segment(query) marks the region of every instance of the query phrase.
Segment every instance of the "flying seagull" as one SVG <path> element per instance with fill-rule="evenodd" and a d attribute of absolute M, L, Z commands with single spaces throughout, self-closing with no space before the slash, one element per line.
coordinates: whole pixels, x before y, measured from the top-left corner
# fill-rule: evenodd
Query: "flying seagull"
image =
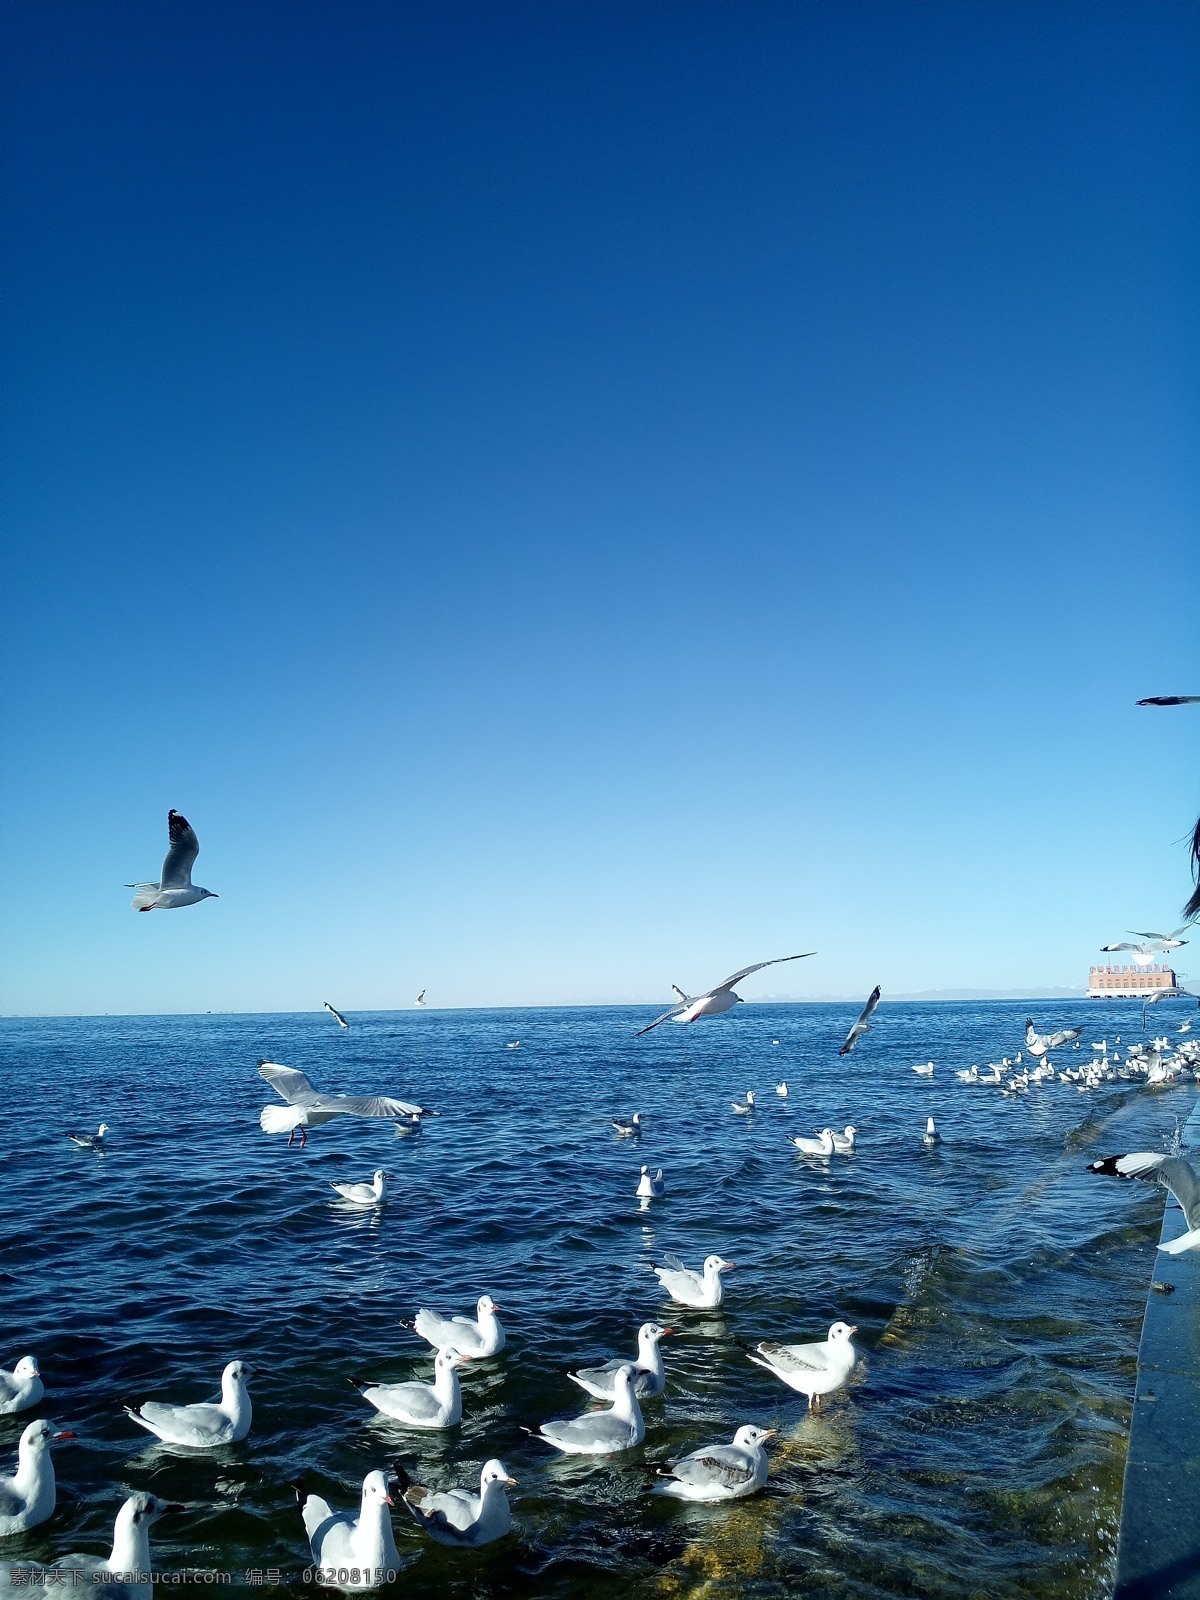
<path fill-rule="evenodd" d="M 1088 1170 L 1098 1175 L 1140 1178 L 1158 1182 L 1175 1197 L 1183 1211 L 1188 1231 L 1158 1248 L 1172 1255 L 1200 1248 L 1200 1174 L 1186 1158 L 1152 1152 L 1135 1152 L 1122 1156 L 1112 1156 L 1090 1163 Z"/>
<path fill-rule="evenodd" d="M 1156 954 L 1162 954 L 1181 947 L 1189 942 L 1179 937 L 1192 925 L 1186 922 L 1170 934 L 1166 934 L 1149 931 L 1130 930 L 1141 943 L 1122 942 L 1100 947 L 1103 953 L 1130 952 L 1138 964 L 1148 964 Z"/>
<path fill-rule="evenodd" d="M 130 904 L 139 912 L 183 907 L 195 904 L 206 898 L 219 898 L 213 891 L 194 886 L 191 881 L 191 871 L 199 852 L 198 838 L 186 819 L 173 809 L 168 812 L 169 847 L 161 871 L 161 882 L 126 884 L 138 891 Z"/>
<path fill-rule="evenodd" d="M 1036 1057 L 1044 1056 L 1050 1051 L 1075 1040 L 1083 1033 L 1081 1028 L 1066 1029 L 1047 1034 L 1039 1034 L 1031 1018 L 1026 1019 L 1025 1044 L 1030 1054 Z"/>
<path fill-rule="evenodd" d="M 340 1026 L 344 1029 L 349 1029 L 349 1024 L 344 1016 L 327 1001 L 323 1002 L 323 1008 L 329 1012 Z"/>
<path fill-rule="evenodd" d="M 1183 915 L 1189 920 L 1200 917 L 1200 819 L 1198 819 L 1191 837 L 1190 848 L 1193 875 L 1197 885 L 1183 910 Z M 1174 706 L 1188 704 L 1200 704 L 1200 696 L 1156 696 L 1137 701 L 1138 706 Z"/>
<path fill-rule="evenodd" d="M 1155 696 L 1145 698 L 1135 702 L 1139 706 L 1157 706 L 1164 707 L 1200 703 L 1200 696 Z"/>
<path fill-rule="evenodd" d="M 880 986 L 876 985 L 868 999 L 860 1015 L 850 1030 L 838 1054 L 842 1056 L 848 1055 L 854 1048 L 860 1036 L 869 1030 L 871 1018 L 879 1002 L 881 994 Z"/>
<path fill-rule="evenodd" d="M 771 965 L 807 958 L 817 952 L 807 952 L 754 964 L 739 970 L 707 993 L 694 997 L 687 996 L 673 984 L 672 989 L 677 997 L 677 1003 L 645 1027 L 637 1031 L 634 1037 L 639 1037 L 668 1020 L 674 1020 L 681 1023 L 690 1023 L 702 1017 L 722 1014 L 740 1002 L 741 998 L 732 992 L 735 985 L 751 974 Z"/>
<path fill-rule="evenodd" d="M 425 999 L 426 990 L 422 989 L 414 1001 L 414 1006 L 423 1006 L 426 1004 Z"/>
<path fill-rule="evenodd" d="M 298 1128 L 301 1133 L 301 1147 L 307 1142 L 307 1128 L 322 1125 L 340 1115 L 367 1118 L 398 1118 L 433 1114 L 427 1109 L 406 1101 L 387 1096 L 370 1097 L 320 1094 L 303 1072 L 261 1059 L 258 1064 L 259 1072 L 286 1102 L 285 1106 L 269 1105 L 260 1112 L 260 1128 L 269 1133 L 289 1131 L 289 1146 Z"/>

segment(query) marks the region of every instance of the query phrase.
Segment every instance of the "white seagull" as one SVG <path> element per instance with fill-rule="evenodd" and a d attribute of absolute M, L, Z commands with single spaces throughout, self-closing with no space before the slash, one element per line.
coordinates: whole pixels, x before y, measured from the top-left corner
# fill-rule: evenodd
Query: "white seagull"
<path fill-rule="evenodd" d="M 422 989 L 414 1001 L 414 1006 L 421 1007 L 425 1006 L 426 1003 L 425 998 L 426 990 Z"/>
<path fill-rule="evenodd" d="M 627 1118 L 616 1115 L 612 1120 L 612 1126 L 620 1136 L 624 1137 L 639 1134 L 641 1130 L 641 1122 L 640 1113 L 636 1112 Z"/>
<path fill-rule="evenodd" d="M 934 1118 L 931 1116 L 927 1118 L 927 1124 L 925 1133 L 923 1137 L 923 1141 L 926 1146 L 932 1147 L 942 1142 L 941 1136 L 937 1131 L 935 1124 Z"/>
<path fill-rule="evenodd" d="M 830 1129 L 835 1153 L 850 1154 L 855 1148 L 857 1131 L 855 1125 L 845 1125 L 844 1132 L 840 1134 Z"/>
<path fill-rule="evenodd" d="M 1112 1156 L 1089 1164 L 1089 1171 L 1101 1175 L 1153 1180 L 1169 1190 L 1183 1211 L 1188 1231 L 1158 1248 L 1173 1255 L 1200 1248 L 1200 1173 L 1186 1158 L 1151 1152 L 1135 1152 L 1122 1156 Z"/>
<path fill-rule="evenodd" d="M 389 1174 L 380 1169 L 376 1169 L 370 1182 L 330 1182 L 330 1186 L 340 1197 L 353 1204 L 361 1206 L 374 1206 L 382 1204 L 386 1199 Z"/>
<path fill-rule="evenodd" d="M 763 1341 L 747 1352 L 751 1360 L 772 1373 L 790 1387 L 807 1396 L 810 1410 L 819 1409 L 820 1396 L 842 1387 L 850 1376 L 857 1359 L 851 1336 L 858 1331 L 855 1326 L 839 1321 L 831 1325 L 827 1338 L 818 1342 L 788 1345 L 772 1341 Z"/>
<path fill-rule="evenodd" d="M 509 1476 L 502 1462 L 494 1458 L 487 1461 L 482 1468 L 478 1495 L 466 1489 L 437 1492 L 412 1482 L 400 1461 L 393 1463 L 393 1470 L 403 1490 L 403 1500 L 417 1523 L 439 1544 L 461 1548 L 478 1548 L 506 1535 L 511 1530 L 511 1512 L 505 1488 L 516 1487 L 516 1480 Z"/>
<path fill-rule="evenodd" d="M 787 1097 L 789 1093 L 788 1084 L 784 1081 L 776 1084 L 775 1092 L 778 1096 Z"/>
<path fill-rule="evenodd" d="M 743 1115 L 753 1111 L 756 1104 L 756 1096 L 754 1090 L 746 1090 L 745 1101 L 731 1101 L 731 1108 L 735 1114 Z"/>
<path fill-rule="evenodd" d="M 56 1506 L 56 1482 L 49 1446 L 52 1441 L 75 1438 L 70 1431 L 57 1431 L 49 1421 L 35 1420 L 25 1428 L 19 1440 L 16 1472 L 11 1476 L 0 1477 L 0 1537 L 15 1535 L 37 1526 L 50 1518 Z"/>
<path fill-rule="evenodd" d="M 222 1374 L 220 1403 L 177 1404 L 152 1401 L 123 1408 L 129 1417 L 164 1442 L 189 1449 L 210 1450 L 245 1439 L 251 1428 L 252 1407 L 247 1385 L 252 1370 L 238 1359 L 227 1364 Z"/>
<path fill-rule="evenodd" d="M 44 1386 L 37 1360 L 33 1355 L 26 1355 L 19 1360 L 11 1372 L 0 1370 L 0 1415 L 12 1415 L 31 1408 L 43 1398 Z"/>
<path fill-rule="evenodd" d="M 764 1486 L 768 1473 L 768 1461 L 764 1444 L 777 1430 L 745 1425 L 738 1429 L 731 1444 L 717 1444 L 703 1447 L 686 1455 L 655 1465 L 656 1473 L 669 1481 L 655 1487 L 657 1492 L 693 1501 L 714 1502 L 740 1498 L 756 1493 Z"/>
<path fill-rule="evenodd" d="M 914 1074 L 930 1077 L 934 1076 L 935 1070 L 935 1064 L 931 1061 L 926 1063 L 912 1066 Z"/>
<path fill-rule="evenodd" d="M 115 1519 L 112 1550 L 108 1558 L 73 1553 L 46 1567 L 29 1563 L 0 1563 L 0 1592 L 24 1592 L 62 1594 L 65 1589 L 85 1584 L 90 1593 L 122 1600 L 152 1600 L 158 1586 L 151 1578 L 150 1527 L 161 1515 L 185 1511 L 184 1505 L 166 1502 L 151 1494 L 140 1492 L 126 1499 Z M 15 1569 L 21 1565 L 21 1579 L 15 1579 Z"/>
<path fill-rule="evenodd" d="M 475 1318 L 458 1315 L 447 1318 L 424 1308 L 418 1311 L 411 1326 L 418 1335 L 436 1349 L 450 1349 L 473 1359 L 487 1359 L 499 1353 L 505 1346 L 505 1334 L 496 1315 L 499 1308 L 488 1293 L 478 1298 Z"/>
<path fill-rule="evenodd" d="M 308 1492 L 301 1482 L 296 1485 L 297 1501 L 310 1545 L 314 1565 L 329 1575 L 322 1581 L 346 1589 L 372 1589 L 387 1581 L 383 1574 L 399 1572 L 400 1558 L 394 1540 L 389 1511 L 393 1503 L 385 1473 L 375 1469 L 364 1478 L 358 1516 L 349 1511 L 337 1513 L 323 1497 Z"/>
<path fill-rule="evenodd" d="M 1169 934 L 1131 930 L 1140 943 L 1120 942 L 1101 947 L 1102 952 L 1109 953 L 1126 952 L 1132 954 L 1135 964 L 1146 965 L 1153 961 L 1155 955 L 1166 953 L 1186 945 L 1188 941 L 1180 937 L 1192 924 L 1186 923 Z"/>
<path fill-rule="evenodd" d="M 1039 1033 L 1031 1019 L 1027 1017 L 1025 1036 L 1025 1044 L 1030 1054 L 1036 1057 L 1044 1056 L 1050 1051 L 1079 1038 L 1083 1030 L 1078 1028 L 1060 1030 L 1054 1033 L 1044 1034 Z"/>
<path fill-rule="evenodd" d="M 816 1139 L 801 1135 L 785 1136 L 792 1145 L 804 1155 L 819 1157 L 827 1157 L 836 1151 L 836 1140 L 832 1129 L 824 1128 Z"/>
<path fill-rule="evenodd" d="M 343 1015 L 326 1000 L 323 1004 L 323 1009 L 329 1012 L 341 1028 L 345 1029 L 349 1029 L 349 1023 Z"/>
<path fill-rule="evenodd" d="M 876 985 L 867 1000 L 860 1015 L 851 1028 L 838 1052 L 839 1056 L 848 1055 L 855 1047 L 859 1038 L 870 1028 L 870 1020 L 879 1002 L 881 995 L 880 985 Z"/>
<path fill-rule="evenodd" d="M 648 1166 L 642 1165 L 641 1174 L 635 1195 L 640 1198 L 661 1198 L 665 1193 L 665 1183 L 662 1167 L 658 1168 L 656 1174 L 651 1175 Z"/>
<path fill-rule="evenodd" d="M 651 1321 L 640 1326 L 638 1334 L 638 1352 L 634 1372 L 634 1390 L 640 1401 L 662 1395 L 667 1376 L 660 1348 L 660 1340 L 675 1331 Z M 615 1394 L 615 1375 L 627 1362 L 617 1358 L 597 1367 L 580 1369 L 569 1374 L 570 1378 L 587 1392 L 598 1399 L 612 1400 Z"/>
<path fill-rule="evenodd" d="M 367 1118 L 392 1118 L 433 1115 L 428 1109 L 390 1096 L 372 1097 L 322 1094 L 315 1090 L 307 1076 L 297 1069 L 260 1059 L 257 1067 L 261 1075 L 288 1104 L 266 1106 L 260 1114 L 260 1126 L 265 1133 L 289 1131 L 289 1146 L 298 1130 L 302 1133 L 301 1147 L 307 1142 L 307 1128 L 321 1125 L 340 1115 Z"/>
<path fill-rule="evenodd" d="M 126 884 L 138 891 L 130 905 L 140 912 L 184 907 L 198 903 L 206 898 L 218 898 L 214 892 L 192 885 L 191 870 L 199 852 L 197 835 L 184 817 L 173 809 L 168 812 L 169 847 L 161 871 L 161 881 L 156 883 Z"/>
<path fill-rule="evenodd" d="M 436 1353 L 434 1383 L 416 1381 L 376 1384 L 354 1378 L 350 1380 L 369 1404 L 386 1416 L 412 1427 L 424 1429 L 441 1429 L 455 1426 L 461 1421 L 462 1401 L 458 1372 L 471 1358 L 446 1347 Z"/>
<path fill-rule="evenodd" d="M 535 1434 L 565 1454 L 608 1455 L 634 1447 L 642 1442 L 645 1432 L 644 1423 L 634 1385 L 635 1369 L 630 1362 L 620 1366 L 614 1376 L 614 1402 L 609 1410 L 591 1411 L 575 1419 L 543 1423 Z"/>
<path fill-rule="evenodd" d="M 732 992 L 735 985 L 748 976 L 768 966 L 806 958 L 816 952 L 807 952 L 754 964 L 739 970 L 707 993 L 696 997 L 687 996 L 675 985 L 670 986 L 677 997 L 677 1003 L 635 1034 L 637 1038 L 670 1019 L 682 1023 L 690 1023 L 702 1017 L 722 1014 L 740 1002 L 741 998 Z"/>
<path fill-rule="evenodd" d="M 102 1152 L 105 1146 L 105 1136 L 110 1130 L 109 1125 L 102 1122 L 95 1134 L 79 1135 L 72 1133 L 67 1134 L 68 1139 L 79 1147 L 92 1150 L 98 1152 Z"/>
<path fill-rule="evenodd" d="M 733 1269 L 734 1264 L 713 1253 L 705 1259 L 701 1274 L 689 1269 L 672 1253 L 664 1252 L 664 1267 L 651 1267 L 671 1298 L 682 1305 L 697 1309 L 714 1309 L 722 1303 L 723 1295 L 722 1273 Z"/>

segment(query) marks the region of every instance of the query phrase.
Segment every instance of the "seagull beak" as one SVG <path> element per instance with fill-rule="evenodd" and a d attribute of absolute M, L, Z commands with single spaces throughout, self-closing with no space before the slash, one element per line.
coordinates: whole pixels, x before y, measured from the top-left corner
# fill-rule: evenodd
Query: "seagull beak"
<path fill-rule="evenodd" d="M 851 1335 L 856 1334 L 859 1330 L 857 1325 L 852 1325 L 849 1330 Z"/>
<path fill-rule="evenodd" d="M 391 1495 L 386 1492 L 382 1497 L 384 1502 L 390 1507 L 394 1507 L 395 1502 Z"/>
<path fill-rule="evenodd" d="M 761 1437 L 764 1439 L 774 1437 L 778 1434 L 778 1429 L 770 1429 L 768 1430 L 763 1430 Z"/>
<path fill-rule="evenodd" d="M 63 1430 L 55 1433 L 51 1436 L 53 1440 L 74 1440 L 77 1436 L 75 1432 L 68 1430 Z"/>
<path fill-rule="evenodd" d="M 669 1336 L 675 1334 L 676 1330 L 668 1327 L 663 1329 L 659 1337 Z"/>
<path fill-rule="evenodd" d="M 506 1477 L 503 1481 L 507 1486 L 514 1487 L 518 1487 L 518 1480 L 511 1477 Z"/>

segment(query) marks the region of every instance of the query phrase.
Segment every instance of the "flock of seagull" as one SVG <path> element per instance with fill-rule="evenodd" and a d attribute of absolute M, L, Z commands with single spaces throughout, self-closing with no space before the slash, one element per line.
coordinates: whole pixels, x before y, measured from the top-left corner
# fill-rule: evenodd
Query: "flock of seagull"
<path fill-rule="evenodd" d="M 395 1577 L 402 1565 L 389 1516 L 398 1498 L 432 1540 L 461 1548 L 478 1548 L 506 1535 L 513 1524 L 507 1490 L 516 1485 L 499 1458 L 482 1467 L 478 1487 L 436 1490 L 414 1483 L 401 1461 L 366 1474 L 358 1507 L 340 1510 L 299 1483 L 295 1492 L 318 1583 L 347 1590 L 370 1589 Z M 418 1310 L 410 1328 L 434 1351 L 432 1380 L 379 1383 L 355 1376 L 350 1381 L 366 1404 L 405 1427 L 427 1431 L 457 1427 L 462 1417 L 460 1370 L 501 1356 L 506 1342 L 496 1303 L 484 1293 L 471 1317 Z M 661 1345 L 676 1329 L 651 1320 L 640 1325 L 634 1359 L 613 1359 L 568 1374 L 601 1408 L 524 1430 L 564 1455 L 611 1456 L 643 1444 L 646 1430 L 642 1404 L 660 1399 L 668 1385 Z M 1164 1038 L 1109 1054 L 1105 1040 L 1087 1067 L 1055 1067 L 1052 1052 L 1079 1045 L 1080 1028 L 1042 1033 L 1028 1020 L 1024 1055 L 958 1071 L 958 1079 L 1018 1094 L 1053 1079 L 1085 1091 L 1114 1080 L 1161 1085 L 1191 1073 L 1200 1083 L 1200 1040 Z M 42 1589 L 83 1581 L 142 1600 L 154 1594 L 148 1531 L 160 1516 L 186 1509 L 143 1492 L 128 1496 L 117 1515 L 110 1556 L 71 1555 L 48 1567 L 0 1563 L 0 1589 Z M 283 1102 L 263 1108 L 259 1127 L 307 1143 L 308 1131 L 343 1117 L 390 1120 L 399 1134 L 418 1132 L 434 1109 L 394 1097 L 320 1093 L 302 1071 L 263 1059 L 257 1069 Z M 757 1493 L 768 1480 L 767 1444 L 775 1430 L 742 1423 L 729 1441 L 706 1444 L 683 1456 L 647 1463 L 660 1493 L 692 1501 L 725 1502 Z M 222 1370 L 220 1400 L 196 1404 L 150 1400 L 123 1408 L 131 1422 L 174 1448 L 204 1452 L 241 1442 L 252 1429 L 251 1367 L 235 1359 Z M 768 1339 L 745 1351 L 751 1361 L 806 1398 L 810 1411 L 849 1381 L 857 1360 L 853 1325 L 838 1320 L 822 1340 L 790 1344 Z M 19 1439 L 16 1473 L 0 1479 L 0 1538 L 21 1534 L 49 1520 L 57 1504 L 51 1445 L 75 1436 L 41 1419 L 30 1422 Z M 1181 1156 L 1136 1152 L 1091 1163 L 1095 1174 L 1157 1181 L 1172 1191 L 1184 1209 L 1189 1231 L 1162 1248 L 1175 1252 L 1200 1247 L 1200 1174 Z M 217 896 L 190 881 L 200 844 L 185 817 L 172 809 L 168 815 L 169 848 L 158 882 L 133 885 L 137 911 L 181 908 Z M 696 1271 L 668 1252 L 653 1269 L 665 1294 L 679 1307 L 710 1310 L 721 1306 L 730 1261 L 711 1253 Z M 813 955 L 806 952 L 744 967 L 704 994 L 693 996 L 673 986 L 675 1004 L 634 1035 L 640 1037 L 668 1020 L 684 1024 L 727 1012 L 740 1002 L 734 986 L 756 971 Z M 46 1393 L 36 1357 L 26 1356 L 0 1375 L 0 1417 L 33 1410 Z M 786 1136 L 801 1156 L 820 1162 L 855 1152 L 857 1128 Z M 379 1207 L 387 1201 L 389 1174 L 381 1167 L 369 1181 L 331 1184 L 348 1205 Z M 1183 943 L 1187 924 L 1169 935 L 1143 934 L 1140 946 L 1115 945 L 1142 960 Z M 870 1029 L 881 991 L 876 985 L 837 1054 L 847 1056 Z M 664 1170 L 643 1165 L 635 1193 L 644 1208 L 665 1194 Z M 79 1147 L 102 1153 L 110 1129 L 102 1121 L 96 1133 L 67 1135 Z M 612 1118 L 617 1136 L 636 1139 L 643 1127 L 641 1113 Z M 730 1105 L 734 1115 L 753 1116 L 758 1096 L 751 1090 Z M 931 1149 L 943 1139 L 929 1116 L 922 1142 Z M 351 1027 L 345 1015 L 324 1001 L 339 1028 Z M 933 1077 L 934 1062 L 913 1065 L 918 1075 Z"/>

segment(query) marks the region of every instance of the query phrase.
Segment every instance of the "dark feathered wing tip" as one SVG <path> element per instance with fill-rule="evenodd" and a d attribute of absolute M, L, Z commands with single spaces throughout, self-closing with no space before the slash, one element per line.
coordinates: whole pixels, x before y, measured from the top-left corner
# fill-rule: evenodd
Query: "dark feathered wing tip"
<path fill-rule="evenodd" d="M 302 1512 L 308 1497 L 308 1491 L 303 1480 L 295 1480 L 292 1485 L 295 1492 L 297 1506 Z"/>
<path fill-rule="evenodd" d="M 169 838 L 172 843 L 176 842 L 190 827 L 186 818 L 180 813 L 171 808 L 168 813 Z"/>
<path fill-rule="evenodd" d="M 393 1460 L 391 1471 L 402 1494 L 412 1485 L 413 1481 L 407 1472 L 403 1464 L 398 1460 Z"/>
<path fill-rule="evenodd" d="M 1119 1156 L 1112 1156 L 1089 1163 L 1088 1170 L 1095 1174 L 1120 1177 L 1124 1175 L 1119 1172 L 1117 1163 L 1123 1158 Z"/>

